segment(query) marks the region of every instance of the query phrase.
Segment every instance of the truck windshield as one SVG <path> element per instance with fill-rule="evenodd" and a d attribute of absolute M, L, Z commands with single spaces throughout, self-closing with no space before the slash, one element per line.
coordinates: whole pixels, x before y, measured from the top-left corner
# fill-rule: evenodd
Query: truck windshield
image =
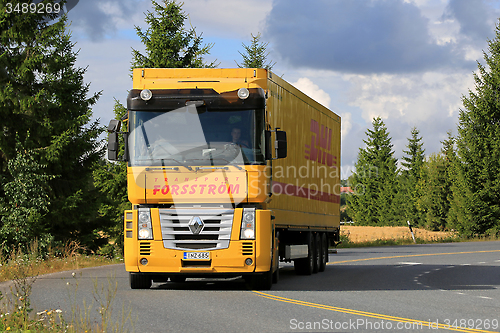
<path fill-rule="evenodd" d="M 263 110 L 216 111 L 192 105 L 169 111 L 129 111 L 129 150 L 131 166 L 217 166 L 232 164 L 264 164 L 264 119 Z"/>

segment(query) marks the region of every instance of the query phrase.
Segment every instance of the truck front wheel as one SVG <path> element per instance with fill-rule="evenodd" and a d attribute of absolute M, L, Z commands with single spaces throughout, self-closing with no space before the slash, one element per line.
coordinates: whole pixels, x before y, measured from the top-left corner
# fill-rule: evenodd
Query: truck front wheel
<path fill-rule="evenodd" d="M 152 284 L 152 280 L 150 276 L 145 274 L 135 273 L 129 273 L 129 280 L 131 289 L 148 289 L 150 288 Z"/>
<path fill-rule="evenodd" d="M 273 281 L 273 277 L 272 270 L 270 270 L 270 271 L 245 277 L 245 280 L 249 289 L 254 290 L 270 290 L 272 286 Z"/>

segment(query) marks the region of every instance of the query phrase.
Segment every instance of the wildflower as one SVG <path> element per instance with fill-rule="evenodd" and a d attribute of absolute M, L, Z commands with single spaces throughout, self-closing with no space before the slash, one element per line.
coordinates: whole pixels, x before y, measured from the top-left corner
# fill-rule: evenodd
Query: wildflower
<path fill-rule="evenodd" d="M 72 272 L 72 277 L 75 277 L 76 273 L 74 272 Z"/>

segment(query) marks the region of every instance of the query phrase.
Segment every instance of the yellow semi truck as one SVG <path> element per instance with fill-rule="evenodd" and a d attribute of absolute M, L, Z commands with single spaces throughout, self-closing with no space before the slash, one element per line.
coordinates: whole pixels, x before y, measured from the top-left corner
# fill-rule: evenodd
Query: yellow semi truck
<path fill-rule="evenodd" d="M 262 69 L 162 69 L 145 68 L 133 70 L 133 87 L 127 99 L 127 130 L 120 132 L 120 121 L 112 120 L 109 125 L 108 159 L 127 161 L 128 196 L 133 208 L 124 213 L 124 248 L 125 266 L 130 275 L 131 289 L 150 288 L 154 281 L 182 282 L 191 277 L 226 277 L 243 276 L 251 289 L 268 289 L 279 279 L 279 262 L 294 262 L 296 273 L 308 275 L 324 270 L 328 259 L 328 247 L 339 240 L 340 173 L 340 117 L 268 70 Z M 121 132 L 126 141 L 124 156 L 118 158 L 118 136 Z"/>

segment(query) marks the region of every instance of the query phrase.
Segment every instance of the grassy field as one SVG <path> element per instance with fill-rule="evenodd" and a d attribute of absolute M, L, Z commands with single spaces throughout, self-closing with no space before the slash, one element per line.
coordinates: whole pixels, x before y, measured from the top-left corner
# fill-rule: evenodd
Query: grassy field
<path fill-rule="evenodd" d="M 339 247 L 371 246 L 386 245 L 392 245 L 413 244 L 414 242 L 408 227 L 387 227 L 365 226 L 341 226 L 341 239 L 342 243 Z M 452 232 L 444 232 L 430 231 L 418 228 L 413 228 L 414 235 L 418 243 L 446 242 L 459 241 L 461 239 Z"/>
<path fill-rule="evenodd" d="M 387 227 L 365 226 L 341 226 L 341 233 L 349 235 L 349 239 L 353 242 L 362 242 L 386 239 L 400 239 L 405 238 L 412 239 L 409 227 Z M 414 236 L 426 241 L 435 241 L 449 238 L 454 236 L 454 232 L 448 232 L 430 231 L 419 228 L 413 228 Z"/>

